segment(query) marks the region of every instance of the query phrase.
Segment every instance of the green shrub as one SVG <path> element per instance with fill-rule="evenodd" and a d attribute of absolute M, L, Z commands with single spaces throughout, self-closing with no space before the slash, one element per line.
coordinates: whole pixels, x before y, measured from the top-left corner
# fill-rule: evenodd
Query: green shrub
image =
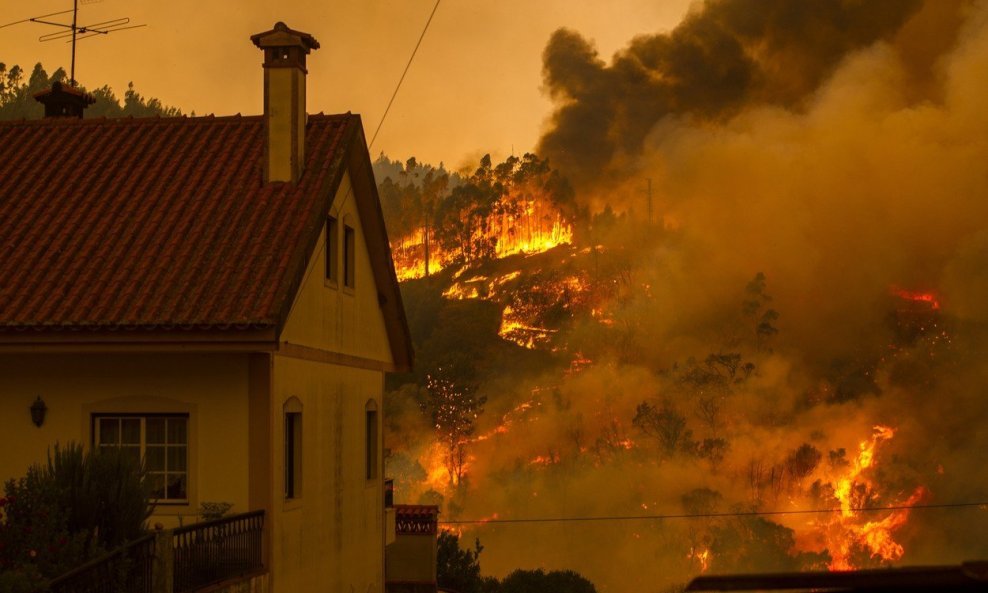
<path fill-rule="evenodd" d="M 8 481 L 4 486 L 4 497 L 0 499 L 0 571 L 10 582 L 9 588 L 15 590 L 15 583 L 39 578 L 50 579 L 143 534 L 152 509 L 148 502 L 147 482 L 143 469 L 116 449 L 86 451 L 78 444 L 71 443 L 63 448 L 56 445 L 49 453 L 47 463 L 31 465 L 24 477 Z"/>

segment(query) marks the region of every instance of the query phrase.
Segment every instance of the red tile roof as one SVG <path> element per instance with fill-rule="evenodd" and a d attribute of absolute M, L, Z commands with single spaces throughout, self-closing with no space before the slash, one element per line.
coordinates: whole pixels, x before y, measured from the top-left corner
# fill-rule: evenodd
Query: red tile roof
<path fill-rule="evenodd" d="M 66 119 L 0 123 L 0 330 L 204 329 L 208 330 L 275 328 L 284 321 L 286 300 L 294 295 L 315 228 L 321 228 L 330 197 L 339 182 L 348 145 L 363 139 L 358 115 L 310 116 L 307 124 L 305 173 L 298 184 L 262 183 L 263 125 L 262 117 L 186 118 L 94 120 Z"/>

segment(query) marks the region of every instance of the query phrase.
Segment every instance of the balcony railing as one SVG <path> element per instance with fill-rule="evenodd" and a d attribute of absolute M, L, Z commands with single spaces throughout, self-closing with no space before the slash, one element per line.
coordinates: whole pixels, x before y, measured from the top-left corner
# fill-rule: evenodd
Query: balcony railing
<path fill-rule="evenodd" d="M 263 568 L 262 551 L 262 536 L 265 511 L 255 511 L 178 528 L 173 531 L 174 559 L 174 593 L 184 593 L 197 590 L 209 585 L 257 571 Z"/>
<path fill-rule="evenodd" d="M 48 593 L 152 593 L 152 570 L 155 553 L 155 535 L 147 535 L 52 580 L 48 586 Z"/>

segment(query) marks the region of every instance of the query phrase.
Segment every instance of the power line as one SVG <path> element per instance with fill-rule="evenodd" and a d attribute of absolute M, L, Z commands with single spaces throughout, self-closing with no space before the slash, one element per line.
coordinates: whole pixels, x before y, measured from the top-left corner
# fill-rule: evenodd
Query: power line
<path fill-rule="evenodd" d="M 808 509 L 738 512 L 683 514 L 588 516 L 564 517 L 547 517 L 496 519 L 481 519 L 438 521 L 442 525 L 533 523 L 568 522 L 592 522 L 648 520 L 684 519 L 747 517 L 811 514 L 824 514 L 844 512 L 844 509 Z M 863 507 L 846 509 L 853 512 L 877 512 L 901 510 L 918 510 L 943 509 L 988 506 L 988 501 L 975 502 L 905 505 L 878 507 Z"/>
<path fill-rule="evenodd" d="M 437 0 L 409 59 L 392 95 L 372 138 L 369 144 L 369 148 L 372 147 L 396 97 L 420 46 L 437 10 L 441 0 Z"/>

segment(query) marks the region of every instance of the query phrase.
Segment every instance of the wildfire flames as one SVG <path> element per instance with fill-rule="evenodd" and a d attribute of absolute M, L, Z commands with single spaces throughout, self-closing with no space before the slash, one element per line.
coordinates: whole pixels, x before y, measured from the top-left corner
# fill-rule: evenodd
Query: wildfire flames
<path fill-rule="evenodd" d="M 493 245 L 493 258 L 502 258 L 518 254 L 531 254 L 545 252 L 558 246 L 571 243 L 573 239 L 573 227 L 548 200 L 534 199 L 523 200 L 520 208 L 510 208 L 508 202 L 518 207 L 518 199 L 509 195 L 502 198 L 493 209 L 503 213 L 491 215 L 483 224 L 477 224 L 466 242 Z M 420 278 L 437 273 L 454 263 L 463 263 L 463 254 L 444 249 L 436 242 L 432 233 L 421 229 L 391 246 L 398 280 L 402 281 Z M 471 298 L 453 294 L 457 298 Z M 512 214 L 519 210 L 522 214 Z"/>
<path fill-rule="evenodd" d="M 876 463 L 876 455 L 879 447 L 894 438 L 895 430 L 889 426 L 876 425 L 870 438 L 860 442 L 858 452 L 843 474 L 836 477 L 832 483 L 834 500 L 839 504 L 839 511 L 828 522 L 815 522 L 814 527 L 822 531 L 826 547 L 831 557 L 829 569 L 837 571 L 852 570 L 859 567 L 854 558 L 865 553 L 870 559 L 883 563 L 898 561 L 904 554 L 904 547 L 894 540 L 894 533 L 906 523 L 910 512 L 907 507 L 888 511 L 888 515 L 878 520 L 861 520 L 870 515 L 858 509 L 882 505 L 879 488 L 869 476 Z M 920 502 L 927 491 L 920 485 L 906 500 L 887 506 L 908 507 Z"/>

